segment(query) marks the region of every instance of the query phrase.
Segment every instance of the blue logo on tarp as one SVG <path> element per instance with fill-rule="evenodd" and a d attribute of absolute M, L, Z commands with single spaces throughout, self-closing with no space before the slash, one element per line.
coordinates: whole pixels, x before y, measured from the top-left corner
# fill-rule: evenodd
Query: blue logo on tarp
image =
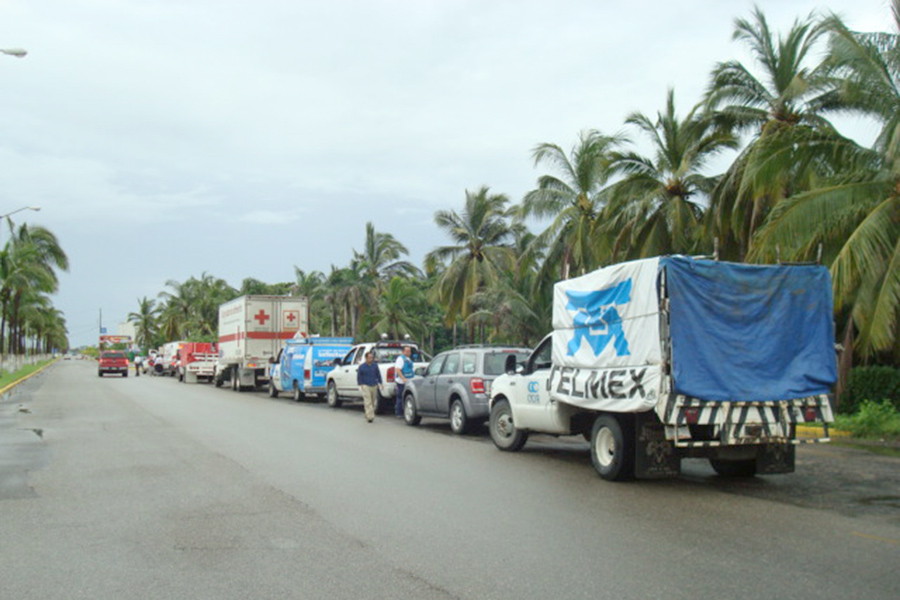
<path fill-rule="evenodd" d="M 583 339 L 587 340 L 596 357 L 612 342 L 618 356 L 631 355 L 624 333 L 621 316 L 615 307 L 629 303 L 633 280 L 630 279 L 604 290 L 582 292 L 578 291 L 565 292 L 568 299 L 566 309 L 575 313 L 573 318 L 575 327 L 574 336 L 568 345 L 568 356 L 574 355 L 580 347 Z"/>

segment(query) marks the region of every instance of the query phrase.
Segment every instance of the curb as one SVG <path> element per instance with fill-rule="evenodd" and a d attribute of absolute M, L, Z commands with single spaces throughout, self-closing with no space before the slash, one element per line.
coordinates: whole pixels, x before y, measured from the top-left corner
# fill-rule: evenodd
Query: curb
<path fill-rule="evenodd" d="M 824 426 L 796 425 L 796 431 L 799 438 L 801 433 L 806 437 L 825 437 Z M 829 427 L 828 434 L 829 438 L 853 438 L 852 434 L 848 431 L 840 430 Z"/>
<path fill-rule="evenodd" d="M 18 385 L 39 374 L 52 365 L 56 363 L 60 359 L 56 358 L 42 367 L 31 373 L 7 385 L 0 389 L 0 396 L 4 395 Z"/>

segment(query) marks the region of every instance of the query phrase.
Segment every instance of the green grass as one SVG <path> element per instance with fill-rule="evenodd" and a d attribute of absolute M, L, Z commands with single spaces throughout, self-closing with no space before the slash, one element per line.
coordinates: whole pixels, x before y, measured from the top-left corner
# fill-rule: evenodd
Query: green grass
<path fill-rule="evenodd" d="M 862 439 L 891 440 L 900 440 L 900 413 L 888 399 L 880 402 L 870 401 L 863 401 L 860 405 L 858 411 L 851 415 L 836 415 L 834 427 L 852 433 L 854 437 Z"/>
<path fill-rule="evenodd" d="M 20 380 L 40 369 L 54 360 L 55 359 L 49 359 L 33 365 L 27 365 L 15 372 L 4 372 L 0 378 L 0 389 L 4 388 L 8 385 Z"/>

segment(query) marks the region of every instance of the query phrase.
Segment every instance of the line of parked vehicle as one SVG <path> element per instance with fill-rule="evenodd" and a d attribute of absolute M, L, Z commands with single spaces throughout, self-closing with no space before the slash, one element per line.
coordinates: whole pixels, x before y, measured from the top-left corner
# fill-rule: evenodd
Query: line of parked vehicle
<path fill-rule="evenodd" d="M 356 344 L 348 337 L 307 337 L 300 335 L 285 342 L 270 362 L 265 388 L 271 398 L 287 393 L 295 401 L 312 398 L 323 400 L 332 408 L 339 408 L 345 403 L 362 403 L 362 395 L 356 381 L 358 367 L 365 362 L 365 355 L 371 351 L 381 371 L 383 383 L 379 387 L 376 414 L 390 413 L 396 402 L 396 362 L 405 347 L 409 346 L 416 376 L 405 386 L 402 399 L 404 419 L 408 425 L 417 426 L 423 417 L 449 419 L 451 431 L 457 434 L 466 433 L 472 425 L 486 422 L 490 415 L 490 393 L 493 380 L 504 372 L 510 356 L 517 362 L 523 362 L 530 352 L 528 348 L 484 345 L 465 345 L 441 353 L 432 359 L 412 340 L 386 340 Z M 150 356 L 150 372 L 176 377 L 186 383 L 213 381 L 218 354 L 215 345 L 195 342 L 171 342 Z M 255 386 L 231 386 L 236 391 L 260 389 Z"/>
<path fill-rule="evenodd" d="M 431 361 L 412 340 L 384 340 L 353 345 L 351 339 L 310 337 L 307 299 L 302 297 L 244 296 L 220 306 L 218 351 L 211 379 L 219 388 L 228 382 L 233 390 L 268 388 L 269 395 L 323 396 L 331 407 L 362 399 L 356 371 L 371 351 L 382 375 L 376 412 L 382 413 L 395 402 L 395 361 L 409 345 L 417 374 L 402 392 L 403 416 L 412 427 L 423 417 L 449 418 L 452 431 L 463 434 L 471 424 L 488 420 L 490 436 L 499 450 L 521 450 L 530 433 L 584 436 L 591 444 L 592 463 L 602 478 L 613 480 L 677 476 L 683 458 L 706 458 L 721 475 L 742 476 L 793 472 L 796 444 L 828 441 L 827 424 L 833 420 L 829 393 L 837 378 L 830 274 L 822 265 L 748 265 L 677 256 L 639 260 L 608 267 L 554 285 L 553 330 L 533 351 L 517 347 L 466 346 L 442 352 Z M 798 439 L 797 425 L 810 422 L 826 424 L 824 438 Z M 183 344 L 174 352 L 180 366 L 188 355 Z"/>

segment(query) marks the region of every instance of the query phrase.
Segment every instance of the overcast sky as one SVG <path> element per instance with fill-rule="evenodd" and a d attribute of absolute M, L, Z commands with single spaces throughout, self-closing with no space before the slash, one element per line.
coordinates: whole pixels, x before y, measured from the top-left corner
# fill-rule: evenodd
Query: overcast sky
<path fill-rule="evenodd" d="M 0 56 L 0 215 L 31 204 L 42 211 L 18 213 L 12 220 L 46 226 L 57 234 L 72 264 L 53 303 L 65 313 L 73 346 L 96 343 L 100 310 L 111 333 L 144 296 L 155 298 L 170 278 L 179 281 L 207 272 L 236 286 L 247 276 L 271 283 L 292 280 L 294 264 L 307 271 L 348 266 L 354 248 L 361 249 L 367 220 L 405 243 L 417 265 L 434 246 L 446 243 L 432 221 L 436 209 L 461 209 L 465 192 L 486 185 L 518 202 L 541 174 L 529 156 L 536 143 L 553 142 L 569 149 L 582 129 L 618 132 L 630 111 L 654 114 L 663 107 L 667 88 L 674 87 L 680 115 L 699 99 L 714 63 L 735 58 L 751 63 L 742 45 L 730 40 L 735 17 L 748 17 L 753 3 L 739 0 L 566 0 L 542 1 L 387 0 L 311 2 L 303 0 L 0 0 L 0 48 L 25 47 L 28 57 Z M 785 31 L 794 20 L 817 9 L 837 12 L 856 30 L 890 30 L 888 0 L 759 0 L 773 30 Z"/>

